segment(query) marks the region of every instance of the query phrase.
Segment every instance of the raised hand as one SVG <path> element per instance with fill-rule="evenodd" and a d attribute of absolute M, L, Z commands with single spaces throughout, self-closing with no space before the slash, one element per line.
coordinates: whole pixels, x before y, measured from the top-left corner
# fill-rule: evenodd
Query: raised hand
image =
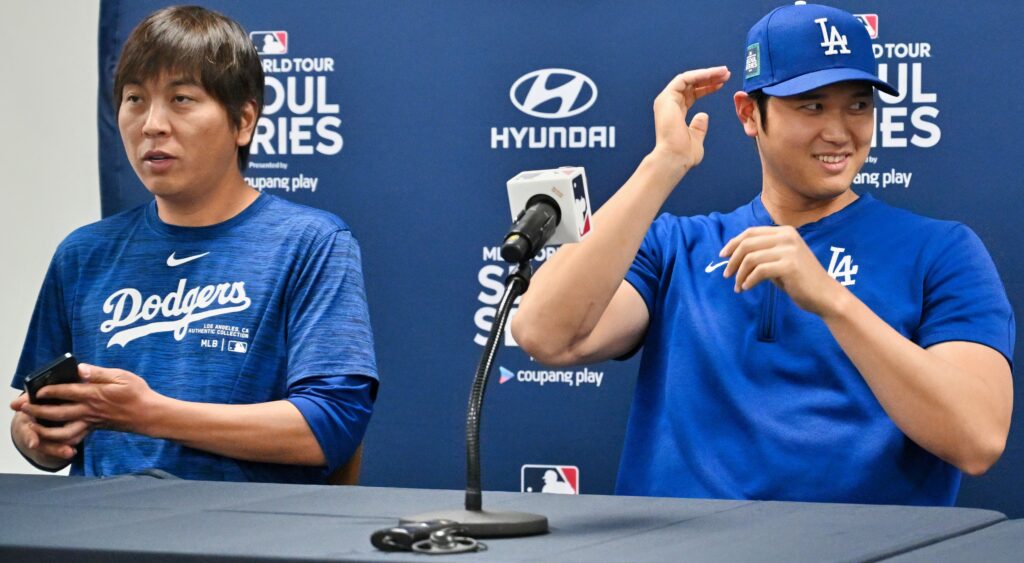
<path fill-rule="evenodd" d="M 703 112 L 696 114 L 687 126 L 686 121 L 687 113 L 698 99 L 721 89 L 729 78 L 731 74 L 726 66 L 686 71 L 676 76 L 655 99 L 654 108 L 656 143 L 654 151 L 670 159 L 681 168 L 688 169 L 696 166 L 703 160 L 704 152 L 703 144 L 708 128 L 709 115 Z"/>

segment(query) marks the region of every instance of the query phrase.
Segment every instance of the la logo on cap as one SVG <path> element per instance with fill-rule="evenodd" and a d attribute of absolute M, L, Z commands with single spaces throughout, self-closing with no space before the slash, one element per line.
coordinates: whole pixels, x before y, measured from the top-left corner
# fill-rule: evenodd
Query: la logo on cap
<path fill-rule="evenodd" d="M 826 48 L 824 55 L 847 54 L 851 52 L 847 46 L 847 39 L 845 35 L 839 33 L 838 29 L 833 24 L 830 29 L 826 29 L 827 18 L 818 18 L 813 21 L 819 25 L 822 33 L 823 42 L 819 45 Z M 835 49 L 838 45 L 839 50 Z"/>

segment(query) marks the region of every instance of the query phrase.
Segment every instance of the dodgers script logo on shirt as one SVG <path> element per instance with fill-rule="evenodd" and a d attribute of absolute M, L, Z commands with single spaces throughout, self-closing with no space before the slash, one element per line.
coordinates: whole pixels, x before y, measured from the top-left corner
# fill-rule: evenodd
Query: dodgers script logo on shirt
<path fill-rule="evenodd" d="M 154 294 L 144 298 L 141 292 L 134 288 L 118 289 L 104 301 L 103 312 L 112 316 L 100 325 L 100 329 L 104 334 L 123 327 L 131 327 L 114 333 L 107 344 L 107 349 L 115 345 L 126 346 L 129 342 L 148 335 L 163 332 L 173 332 L 175 340 L 183 340 L 191 323 L 212 317 L 247 310 L 251 304 L 251 300 L 246 294 L 244 282 L 221 283 L 187 288 L 187 279 L 181 278 L 176 290 L 165 295 Z M 133 326 L 142 320 L 144 324 Z"/>

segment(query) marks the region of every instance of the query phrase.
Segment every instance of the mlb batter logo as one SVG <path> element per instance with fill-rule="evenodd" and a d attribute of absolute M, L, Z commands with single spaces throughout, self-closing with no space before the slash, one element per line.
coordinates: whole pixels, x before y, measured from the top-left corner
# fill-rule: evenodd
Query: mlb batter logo
<path fill-rule="evenodd" d="M 583 238 L 590 230 L 590 211 L 589 200 L 585 189 L 584 180 L 582 174 L 577 175 L 577 169 L 573 167 L 564 167 L 560 170 L 567 175 L 576 175 L 573 179 L 573 187 L 575 207 L 579 216 L 579 236 Z"/>
<path fill-rule="evenodd" d="M 258 54 L 265 55 L 275 55 L 286 54 L 288 51 L 288 31 L 254 31 L 249 34 L 250 38 L 257 50 Z"/>
<path fill-rule="evenodd" d="M 532 493 L 536 492 L 556 494 L 579 495 L 579 468 L 574 466 L 536 465 L 528 464 L 521 467 L 521 492 Z"/>
<path fill-rule="evenodd" d="M 879 22 L 879 18 L 877 14 L 855 14 L 855 16 L 865 27 L 869 34 L 870 38 L 875 39 L 878 37 Z"/>

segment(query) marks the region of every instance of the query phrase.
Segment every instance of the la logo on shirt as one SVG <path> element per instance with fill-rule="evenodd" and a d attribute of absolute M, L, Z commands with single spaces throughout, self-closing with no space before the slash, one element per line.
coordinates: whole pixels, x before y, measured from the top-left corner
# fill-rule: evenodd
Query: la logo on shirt
<path fill-rule="evenodd" d="M 844 286 L 850 286 L 855 285 L 856 281 L 852 278 L 859 272 L 859 266 L 853 264 L 852 256 L 843 254 L 846 248 L 831 246 L 830 249 L 832 253 L 827 273 L 834 279 L 838 281 Z"/>

